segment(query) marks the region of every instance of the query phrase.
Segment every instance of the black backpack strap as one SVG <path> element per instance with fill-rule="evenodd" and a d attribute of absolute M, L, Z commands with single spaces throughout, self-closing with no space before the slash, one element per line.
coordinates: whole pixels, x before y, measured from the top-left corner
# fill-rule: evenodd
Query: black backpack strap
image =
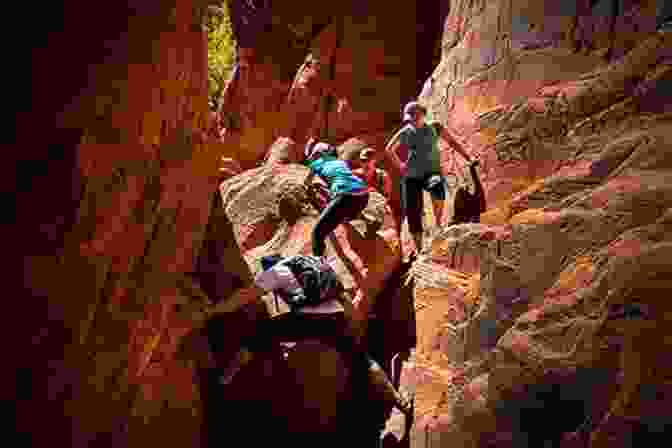
<path fill-rule="evenodd" d="M 312 268 L 311 261 L 308 257 L 301 255 L 296 255 L 288 258 L 284 263 L 289 268 L 299 284 L 302 290 L 301 294 L 284 295 L 283 299 L 292 309 L 296 309 L 306 305 L 314 304 L 314 299 L 311 295 L 310 287 L 309 289 L 305 283 L 306 279 L 306 271 Z"/>
<path fill-rule="evenodd" d="M 317 257 L 301 255 L 297 255 L 288 260 L 286 264 L 295 276 L 300 285 L 303 290 L 303 296 L 297 306 L 308 305 L 317 305 L 329 299 L 331 291 L 337 288 L 339 281 L 337 275 L 331 266 L 325 264 Z"/>

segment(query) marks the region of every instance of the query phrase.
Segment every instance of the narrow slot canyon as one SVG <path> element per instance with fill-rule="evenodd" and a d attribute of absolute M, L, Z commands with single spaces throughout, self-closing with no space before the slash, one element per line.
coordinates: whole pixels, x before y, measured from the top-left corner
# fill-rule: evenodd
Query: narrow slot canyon
<path fill-rule="evenodd" d="M 672 365 L 669 361 L 672 275 L 672 2 L 664 0 L 617 1 L 437 0 L 396 4 L 375 0 L 323 4 L 298 0 L 139 0 L 93 6 L 67 0 L 51 5 L 12 5 L 7 16 L 26 21 L 21 37 L 6 29 L 8 100 L 0 193 L 11 210 L 2 222 L 6 263 L 3 384 L 15 446 L 40 447 L 56 443 L 75 448 L 260 446 L 308 443 L 322 447 L 491 448 L 627 448 L 660 444 L 672 431 Z M 373 185 L 365 209 L 326 239 L 326 254 L 343 285 L 346 313 L 369 353 L 414 406 L 413 425 L 383 403 L 344 353 L 326 343 L 300 339 L 256 355 L 225 385 L 221 381 L 242 345 L 267 320 L 289 309 L 270 294 L 247 295 L 265 254 L 311 255 L 313 230 L 325 205 L 311 195 L 303 147 L 311 136 L 330 143 L 347 166 L 357 167 L 366 148 L 391 181 L 390 192 Z M 416 260 L 401 260 L 416 245 L 405 221 L 400 235 L 402 171 L 384 147 L 401 124 L 404 104 L 416 99 L 453 139 L 438 138 L 442 182 L 448 184 L 441 226 L 428 191 L 423 192 L 423 245 Z M 479 180 L 487 203 L 474 222 L 452 223 L 459 188 L 469 198 Z M 459 145 L 480 164 L 472 169 L 454 148 Z"/>

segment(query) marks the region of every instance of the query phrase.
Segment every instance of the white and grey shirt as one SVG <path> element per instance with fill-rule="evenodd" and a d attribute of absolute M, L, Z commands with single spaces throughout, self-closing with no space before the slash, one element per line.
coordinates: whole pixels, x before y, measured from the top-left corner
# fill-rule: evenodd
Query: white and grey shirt
<path fill-rule="evenodd" d="M 278 263 L 269 269 L 261 272 L 255 278 L 255 284 L 259 287 L 266 290 L 283 290 L 290 291 L 301 287 L 297 280 L 288 266 L 283 262 Z M 308 306 L 301 307 L 297 312 L 309 314 L 326 314 L 331 313 L 344 312 L 343 306 L 335 299 L 330 299 L 318 305 Z"/>

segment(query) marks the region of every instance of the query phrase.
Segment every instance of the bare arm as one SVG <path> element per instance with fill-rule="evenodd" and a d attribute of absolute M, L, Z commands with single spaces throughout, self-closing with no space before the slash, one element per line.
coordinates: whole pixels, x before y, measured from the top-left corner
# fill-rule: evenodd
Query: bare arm
<path fill-rule="evenodd" d="M 408 149 L 405 144 L 401 142 L 401 136 L 405 131 L 406 127 L 402 127 L 389 139 L 385 149 L 385 153 L 389 155 L 392 159 L 397 168 L 403 173 L 406 171 L 406 164 L 402 162 L 398 155 L 398 151 L 401 149 Z"/>
<path fill-rule="evenodd" d="M 405 169 L 405 164 L 401 160 L 398 155 L 397 151 L 402 148 L 402 144 L 398 142 L 390 144 L 386 147 L 386 152 L 392 159 L 395 165 L 402 173 Z"/>
<path fill-rule="evenodd" d="M 254 302 L 262 297 L 267 292 L 253 284 L 252 285 L 238 289 L 231 296 L 219 303 L 212 309 L 212 313 L 227 313 L 234 312 L 244 306 Z"/>
<path fill-rule="evenodd" d="M 383 177 L 384 189 L 384 193 L 386 198 L 390 198 L 392 193 L 392 181 L 390 175 L 386 172 Z"/>
<path fill-rule="evenodd" d="M 388 141 L 385 148 L 385 152 L 389 152 L 391 151 L 398 146 L 395 145 L 398 143 L 399 138 L 403 131 L 403 128 L 400 128 Z"/>
<path fill-rule="evenodd" d="M 296 280 L 291 270 L 285 265 L 278 263 L 270 269 L 259 272 L 255 277 L 252 284 L 238 290 L 222 304 L 216 307 L 216 312 L 232 312 L 247 304 L 251 303 L 257 300 L 269 291 L 273 291 L 290 287 L 295 287 Z"/>
<path fill-rule="evenodd" d="M 309 168 L 309 173 L 304 182 L 304 185 L 308 186 L 312 186 L 311 185 L 315 176 L 314 170 L 310 169 Z M 308 149 L 313 147 L 317 142 L 315 138 L 316 137 L 311 137 L 308 141 L 305 146 L 304 154 L 308 152 Z"/>
<path fill-rule="evenodd" d="M 456 151 L 467 161 L 471 163 L 472 159 L 468 154 L 464 148 L 449 132 L 445 126 L 441 126 L 441 137 Z"/>

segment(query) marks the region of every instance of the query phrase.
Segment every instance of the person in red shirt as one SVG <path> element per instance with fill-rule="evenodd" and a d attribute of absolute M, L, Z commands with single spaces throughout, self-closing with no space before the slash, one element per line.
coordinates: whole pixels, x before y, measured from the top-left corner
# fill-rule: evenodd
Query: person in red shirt
<path fill-rule="evenodd" d="M 220 132 L 220 118 L 218 113 L 214 111 L 210 111 L 208 115 L 207 135 L 215 140 L 219 140 Z"/>
<path fill-rule="evenodd" d="M 390 199 L 392 191 L 392 182 L 390 176 L 382 169 L 377 168 L 376 164 L 378 160 L 378 155 L 373 148 L 366 148 L 360 152 L 360 160 L 361 166 L 354 170 L 353 171 L 354 174 L 366 181 L 369 186 L 369 191 L 376 191 L 383 195 L 387 201 Z"/>

